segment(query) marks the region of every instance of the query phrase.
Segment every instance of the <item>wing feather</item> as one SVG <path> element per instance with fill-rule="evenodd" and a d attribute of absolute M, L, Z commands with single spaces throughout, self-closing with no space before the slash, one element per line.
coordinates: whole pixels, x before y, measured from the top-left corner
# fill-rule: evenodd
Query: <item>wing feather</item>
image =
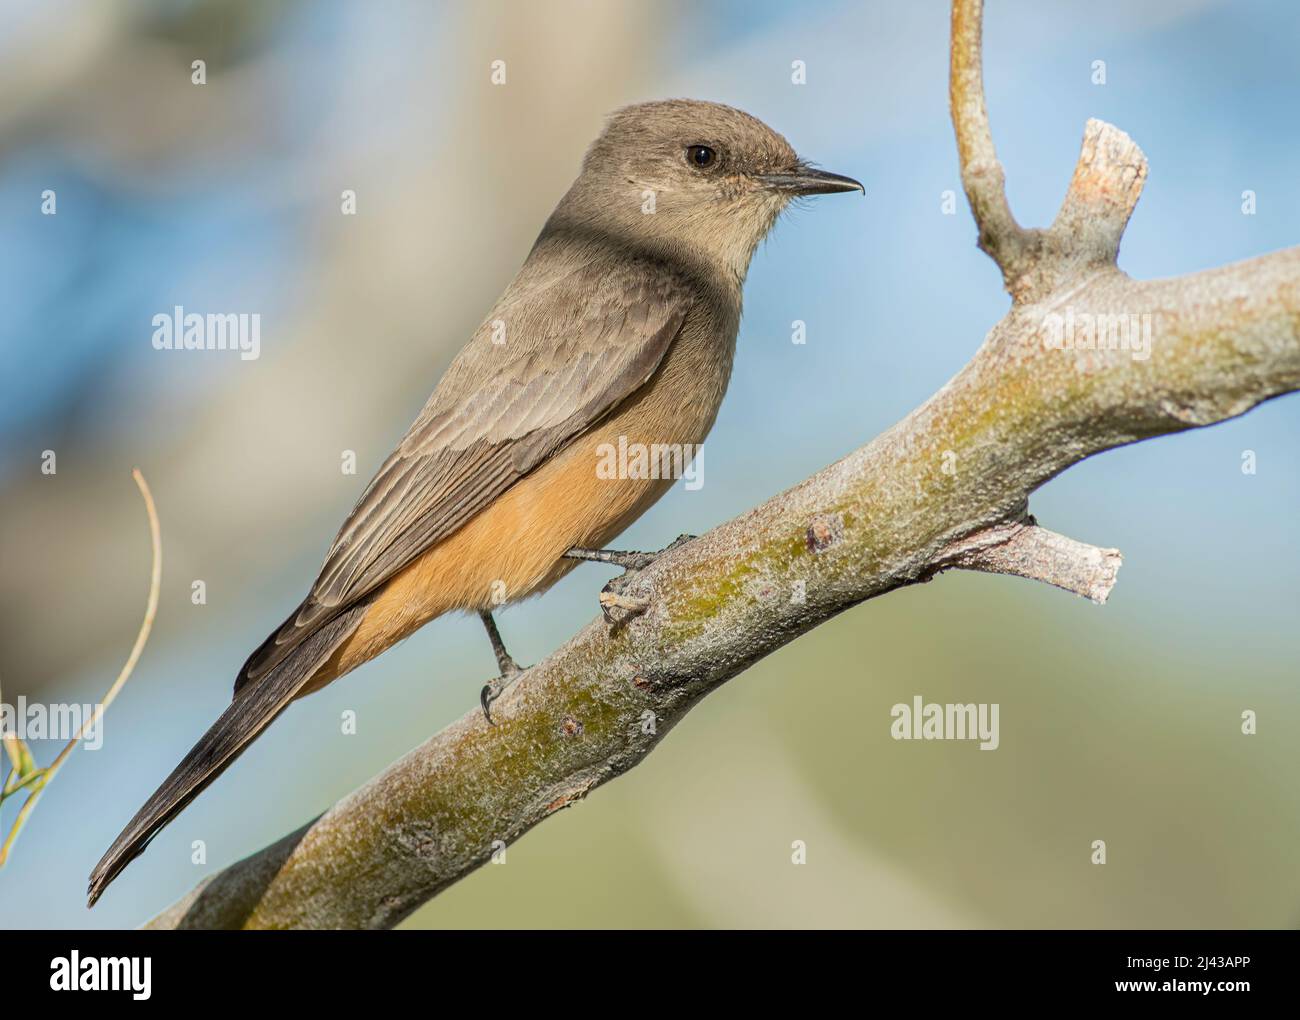
<path fill-rule="evenodd" d="M 295 614 L 250 657 L 236 683 L 236 690 L 274 667 L 285 654 L 340 611 L 376 589 L 436 543 L 456 531 L 556 451 L 591 426 L 649 380 L 680 330 L 695 294 L 689 283 L 660 265 L 626 262 L 616 271 L 603 261 L 557 275 L 525 269 L 454 361 L 420 415 L 368 485 L 333 542 L 311 592 Z M 504 326 L 504 343 L 492 342 Z"/>

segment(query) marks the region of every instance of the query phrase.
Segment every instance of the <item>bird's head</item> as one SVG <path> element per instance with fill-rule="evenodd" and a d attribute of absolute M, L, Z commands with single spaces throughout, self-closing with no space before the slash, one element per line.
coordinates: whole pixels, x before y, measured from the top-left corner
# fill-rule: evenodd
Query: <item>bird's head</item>
<path fill-rule="evenodd" d="M 752 253 L 790 201 L 799 197 L 865 189 L 857 180 L 814 168 L 799 157 L 782 136 L 748 113 L 721 104 L 691 100 L 669 100 L 628 106 L 614 114 L 585 157 L 582 172 L 556 213 L 568 226 L 616 233 L 619 238 L 677 252 L 744 278 Z"/>

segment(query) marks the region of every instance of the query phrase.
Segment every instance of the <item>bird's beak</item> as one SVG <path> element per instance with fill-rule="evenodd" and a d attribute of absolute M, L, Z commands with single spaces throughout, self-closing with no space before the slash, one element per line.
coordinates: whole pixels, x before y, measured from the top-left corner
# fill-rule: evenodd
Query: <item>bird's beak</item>
<path fill-rule="evenodd" d="M 865 188 L 861 183 L 853 178 L 809 167 L 803 167 L 791 173 L 781 174 L 760 175 L 755 178 L 763 187 L 799 195 L 812 195 L 844 192 L 857 190 L 865 194 Z"/>

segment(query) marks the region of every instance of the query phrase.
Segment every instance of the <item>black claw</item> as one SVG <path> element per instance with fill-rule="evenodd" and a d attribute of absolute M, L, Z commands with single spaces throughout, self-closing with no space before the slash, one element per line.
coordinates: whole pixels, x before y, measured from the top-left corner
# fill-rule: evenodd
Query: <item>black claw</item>
<path fill-rule="evenodd" d="M 612 613 L 611 607 L 600 601 L 600 609 L 607 625 L 614 626 L 619 622 Z M 612 580 L 601 589 L 601 594 L 614 592 Z"/>
<path fill-rule="evenodd" d="M 495 726 L 496 724 L 491 717 L 490 710 L 491 703 L 499 696 L 500 690 L 494 690 L 494 684 L 488 683 L 482 689 L 480 695 L 480 700 L 485 719 L 490 726 Z"/>

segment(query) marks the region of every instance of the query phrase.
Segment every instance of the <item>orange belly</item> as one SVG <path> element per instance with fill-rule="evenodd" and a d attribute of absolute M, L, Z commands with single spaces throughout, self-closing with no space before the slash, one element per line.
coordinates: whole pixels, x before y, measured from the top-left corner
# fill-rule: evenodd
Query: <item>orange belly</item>
<path fill-rule="evenodd" d="M 666 364 L 656 378 L 614 415 L 577 439 L 521 481 L 454 534 L 426 551 L 382 588 L 356 630 L 301 690 L 299 696 L 311 693 L 386 650 L 434 618 L 452 610 L 491 610 L 548 589 L 580 562 L 561 557 L 571 547 L 601 548 L 611 541 L 674 485 L 674 478 L 602 478 L 597 469 L 604 443 L 617 449 L 621 436 L 630 444 L 701 444 L 715 417 L 727 378 L 711 379 L 686 357 L 675 364 Z"/>

